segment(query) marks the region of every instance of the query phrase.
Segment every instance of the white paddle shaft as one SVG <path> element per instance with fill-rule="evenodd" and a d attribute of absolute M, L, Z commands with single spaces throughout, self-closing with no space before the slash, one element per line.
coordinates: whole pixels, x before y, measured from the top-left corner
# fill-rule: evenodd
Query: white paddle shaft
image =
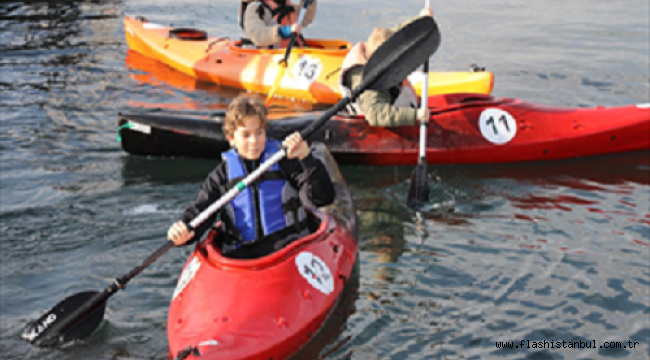
<path fill-rule="evenodd" d="M 427 58 L 427 63 L 424 67 L 424 77 L 421 100 L 421 108 L 424 109 L 428 106 L 428 89 L 429 85 L 428 62 Z M 425 159 L 426 153 L 426 143 L 427 131 L 428 127 L 425 122 L 421 122 L 420 127 L 419 155 L 420 159 Z M 425 7 L 429 7 L 429 0 L 425 0 Z"/>
<path fill-rule="evenodd" d="M 253 172 L 238 183 L 217 201 L 212 204 L 189 223 L 191 228 L 196 228 L 208 218 L 216 211 L 223 207 L 227 203 L 229 202 L 248 186 L 255 181 L 264 173 L 287 155 L 283 147 L 276 153 L 262 164 Z"/>

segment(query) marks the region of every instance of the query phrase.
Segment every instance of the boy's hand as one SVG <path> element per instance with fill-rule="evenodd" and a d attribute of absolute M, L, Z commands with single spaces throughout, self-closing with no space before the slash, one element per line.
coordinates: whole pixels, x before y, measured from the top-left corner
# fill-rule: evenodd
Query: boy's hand
<path fill-rule="evenodd" d="M 422 17 L 427 16 L 433 17 L 433 12 L 431 8 L 427 6 L 422 9 L 419 15 Z"/>
<path fill-rule="evenodd" d="M 310 150 L 306 142 L 302 138 L 299 132 L 295 132 L 287 137 L 284 141 L 283 144 L 287 151 L 287 158 L 291 159 L 296 158 L 302 160 L 310 154 Z"/>
<path fill-rule="evenodd" d="M 429 122 L 430 112 L 429 108 L 427 107 L 424 108 L 420 107 L 417 111 L 417 119 L 418 121 L 427 123 Z"/>
<path fill-rule="evenodd" d="M 292 24 L 290 28 L 291 29 L 291 33 L 295 33 L 297 37 L 298 36 L 299 36 L 301 32 L 302 28 L 302 26 L 301 25 L 296 23 L 297 24 Z"/>
<path fill-rule="evenodd" d="M 188 231 L 186 224 L 182 221 L 178 221 L 171 226 L 168 231 L 168 239 L 174 242 L 175 246 L 179 246 L 184 244 L 195 235 L 193 231 Z"/>

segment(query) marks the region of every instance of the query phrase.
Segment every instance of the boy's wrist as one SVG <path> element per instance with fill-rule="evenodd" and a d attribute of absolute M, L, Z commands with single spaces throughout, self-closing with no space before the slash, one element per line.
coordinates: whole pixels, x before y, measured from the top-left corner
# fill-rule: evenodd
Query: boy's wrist
<path fill-rule="evenodd" d="M 291 35 L 291 27 L 288 25 L 284 25 L 286 26 L 280 26 L 278 29 L 278 34 L 281 38 L 286 39 L 290 37 Z"/>
<path fill-rule="evenodd" d="M 299 160 L 301 161 L 303 160 L 311 154 L 309 147 L 306 148 L 308 149 L 299 155 Z"/>
<path fill-rule="evenodd" d="M 308 163 L 310 159 L 313 159 L 311 150 L 309 147 L 307 151 L 304 155 L 305 156 L 300 156 L 298 157 L 299 161 L 303 162 L 307 162 Z"/>

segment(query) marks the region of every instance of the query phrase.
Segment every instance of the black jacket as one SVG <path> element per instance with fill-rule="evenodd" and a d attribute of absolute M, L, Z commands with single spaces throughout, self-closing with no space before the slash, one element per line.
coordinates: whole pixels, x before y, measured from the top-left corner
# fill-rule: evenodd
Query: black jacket
<path fill-rule="evenodd" d="M 327 206 L 332 203 L 335 197 L 335 190 L 330 177 L 323 163 L 310 153 L 306 158 L 302 160 L 283 158 L 278 164 L 281 172 L 290 185 L 297 189 L 302 202 L 307 201 L 317 207 Z M 188 205 L 182 216 L 183 221 L 188 224 L 204 210 L 223 195 L 222 188 L 228 183 L 227 164 L 222 161 L 208 176 L 204 182 L 195 201 Z M 198 240 L 214 223 L 220 212 L 224 224 L 233 224 L 229 219 L 223 219 L 226 214 L 225 210 L 214 214 L 196 228 L 194 237 L 185 244 L 190 244 Z M 258 161 L 243 160 L 249 173 L 260 165 Z M 257 211 L 258 217 L 261 212 Z"/>

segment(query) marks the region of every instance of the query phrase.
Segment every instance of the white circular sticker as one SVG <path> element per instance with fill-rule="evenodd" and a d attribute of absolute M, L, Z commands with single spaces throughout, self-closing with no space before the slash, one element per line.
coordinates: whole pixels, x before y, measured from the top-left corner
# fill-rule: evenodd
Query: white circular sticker
<path fill-rule="evenodd" d="M 296 257 L 295 261 L 298 271 L 308 282 L 311 285 L 326 295 L 330 293 L 334 290 L 334 280 L 330 271 L 326 264 L 317 256 L 309 252 L 302 252 Z"/>
<path fill-rule="evenodd" d="M 304 55 L 291 67 L 291 73 L 297 83 L 295 87 L 303 89 L 308 89 L 311 84 L 318 78 L 323 68 L 323 65 L 320 59 Z"/>
<path fill-rule="evenodd" d="M 480 130 L 485 139 L 492 143 L 500 145 L 509 142 L 516 135 L 517 129 L 517 125 L 515 119 L 507 112 L 497 108 L 490 108 L 485 110 L 480 114 L 479 121 Z"/>

